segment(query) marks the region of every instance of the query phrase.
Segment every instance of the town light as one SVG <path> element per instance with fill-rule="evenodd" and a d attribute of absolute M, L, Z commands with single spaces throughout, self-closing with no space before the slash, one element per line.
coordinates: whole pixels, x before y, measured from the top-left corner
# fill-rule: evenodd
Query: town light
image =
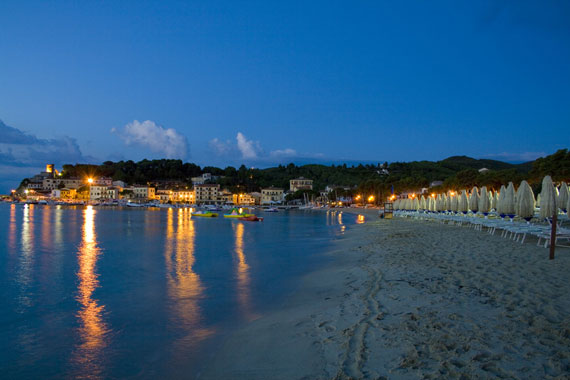
<path fill-rule="evenodd" d="M 436 194 L 434 193 L 432 193 L 431 196 L 433 198 L 435 198 Z"/>
<path fill-rule="evenodd" d="M 27 189 L 24 191 L 26 195 L 27 193 L 28 195 L 29 190 Z"/>
<path fill-rule="evenodd" d="M 368 201 L 370 202 L 374 201 L 374 197 L 375 196 L 371 195 L 368 197 Z"/>
<path fill-rule="evenodd" d="M 88 178 L 87 181 L 90 185 L 91 184 L 93 183 L 93 179 L 92 178 Z"/>

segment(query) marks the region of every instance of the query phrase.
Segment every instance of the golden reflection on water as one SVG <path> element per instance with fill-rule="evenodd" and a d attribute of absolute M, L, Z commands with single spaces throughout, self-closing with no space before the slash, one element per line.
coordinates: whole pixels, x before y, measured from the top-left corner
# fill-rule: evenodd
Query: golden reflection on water
<path fill-rule="evenodd" d="M 18 298 L 19 307 L 18 308 L 20 312 L 22 312 L 33 304 L 29 293 L 29 289 L 33 280 L 32 275 L 32 271 L 34 260 L 34 250 L 35 246 L 34 235 L 34 205 L 25 204 L 23 208 L 22 229 L 20 240 L 21 250 L 19 258 L 19 268 L 17 274 L 17 280 L 20 290 L 20 294 Z"/>
<path fill-rule="evenodd" d="M 237 258 L 237 269 L 236 267 L 238 284 L 238 301 L 242 310 L 242 312 L 249 321 L 255 319 L 259 316 L 252 311 L 251 300 L 251 291 L 249 267 L 246 261 L 246 257 L 244 251 L 244 226 L 243 222 L 233 223 L 233 227 L 235 234 L 235 251 Z"/>
<path fill-rule="evenodd" d="M 338 223 L 339 225 L 343 225 L 342 214 L 342 212 L 339 212 L 338 215 Z"/>
<path fill-rule="evenodd" d="M 193 269 L 195 262 L 195 223 L 191 218 L 191 212 L 188 208 L 178 209 L 176 218 L 173 209 L 169 208 L 167 216 L 165 255 L 167 274 L 168 295 L 177 316 L 176 325 L 184 329 L 187 334 L 177 343 L 186 346 L 190 346 L 196 344 L 214 333 L 214 329 L 202 326 L 202 312 L 198 302 L 204 295 L 204 289 L 199 276 Z"/>
<path fill-rule="evenodd" d="M 8 244 L 9 252 L 11 253 L 15 253 L 16 251 L 16 228 L 17 230 L 16 223 L 16 206 L 15 204 L 11 204 L 10 209 L 9 229 L 8 236 Z"/>
<path fill-rule="evenodd" d="M 90 205 L 83 211 L 84 217 L 82 232 L 82 242 L 79 248 L 78 255 L 79 269 L 77 273 L 79 282 L 77 300 L 82 305 L 77 314 L 80 323 L 79 332 L 80 344 L 74 349 L 73 361 L 79 365 L 80 377 L 93 378 L 98 378 L 102 376 L 103 366 L 101 362 L 104 349 L 108 345 L 107 338 L 109 330 L 103 319 L 104 305 L 99 305 L 97 300 L 92 296 L 99 286 L 98 275 L 96 271 L 96 264 L 101 251 L 97 244 L 97 237 L 95 227 L 95 218 L 96 212 Z"/>
<path fill-rule="evenodd" d="M 51 234 L 51 207 L 42 207 L 41 234 L 41 244 L 44 249 L 49 250 L 53 247 L 53 242 Z"/>
<path fill-rule="evenodd" d="M 357 221 L 356 222 L 357 224 L 361 224 L 365 223 L 365 216 L 361 214 L 360 213 L 357 217 Z"/>

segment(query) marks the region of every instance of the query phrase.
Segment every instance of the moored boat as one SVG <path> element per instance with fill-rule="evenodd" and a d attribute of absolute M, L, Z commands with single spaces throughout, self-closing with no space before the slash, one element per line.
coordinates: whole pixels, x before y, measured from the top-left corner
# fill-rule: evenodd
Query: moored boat
<path fill-rule="evenodd" d="M 218 217 L 218 213 L 214 213 L 209 211 L 198 211 L 190 214 L 193 216 L 200 217 Z"/>

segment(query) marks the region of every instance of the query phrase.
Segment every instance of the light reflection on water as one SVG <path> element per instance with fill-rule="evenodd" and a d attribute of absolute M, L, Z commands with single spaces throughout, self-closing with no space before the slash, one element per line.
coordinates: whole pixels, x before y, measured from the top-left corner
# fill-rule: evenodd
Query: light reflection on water
<path fill-rule="evenodd" d="M 77 275 L 79 281 L 76 299 L 82 306 L 76 315 L 79 321 L 79 343 L 74 350 L 72 361 L 77 366 L 77 370 L 81 377 L 92 378 L 100 378 L 104 369 L 102 361 L 103 352 L 108 343 L 108 337 L 109 330 L 103 319 L 104 305 L 100 305 L 93 295 L 95 291 L 99 286 L 98 275 L 95 270 L 98 258 L 102 253 L 97 243 L 97 237 L 95 227 L 95 219 L 96 211 L 89 205 L 83 212 L 84 216 L 82 232 L 82 241 L 78 253 L 78 260 L 79 268 Z"/>
<path fill-rule="evenodd" d="M 11 203 L 10 208 L 9 228 L 8 235 L 8 248 L 10 253 L 15 253 L 16 251 L 16 205 Z"/>
<path fill-rule="evenodd" d="M 219 218 L 191 218 L 191 209 L 145 210 L 111 210 L 102 208 L 20 205 L 0 205 L 0 244 L 7 248 L 0 260 L 0 269 L 5 274 L 0 280 L 0 324 L 4 335 L 0 342 L 0 351 L 5 353 L 0 369 L 5 378 L 52 378 L 56 377 L 115 378 L 141 376 L 140 370 L 156 370 L 156 375 L 169 374 L 169 368 L 182 368 L 171 377 L 193 377 L 202 359 L 210 357 L 212 350 L 230 330 L 265 313 L 268 306 L 290 291 L 293 279 L 322 262 L 316 257 L 325 250 L 331 239 L 338 237 L 355 222 L 356 216 L 336 210 L 324 212 L 285 212 L 272 215 L 262 223 L 249 223 Z"/>
<path fill-rule="evenodd" d="M 34 205 L 25 205 L 23 211 L 22 225 L 21 242 L 21 252 L 19 260 L 19 267 L 17 277 L 18 278 L 17 282 L 20 288 L 19 301 L 19 306 L 18 311 L 21 313 L 25 312 L 28 307 L 32 306 L 32 300 L 30 290 L 32 279 L 32 272 L 34 261 Z"/>
<path fill-rule="evenodd" d="M 249 266 L 246 261 L 246 257 L 244 251 L 244 226 L 243 222 L 237 222 L 233 221 L 233 228 L 235 235 L 235 253 L 237 257 L 237 268 L 236 266 L 238 285 L 238 299 L 242 313 L 248 321 L 255 319 L 259 316 L 252 311 L 250 287 L 250 279 Z"/>
<path fill-rule="evenodd" d="M 166 267 L 168 291 L 171 306 L 175 312 L 175 325 L 185 330 L 183 337 L 175 344 L 184 347 L 195 345 L 215 332 L 212 328 L 204 327 L 199 302 L 203 297 L 204 289 L 199 276 L 193 269 L 195 262 L 195 241 L 196 235 L 194 222 L 191 218 L 190 209 L 177 209 L 177 224 L 175 229 L 174 222 L 174 209 L 168 209 L 165 247 L 164 251 Z"/>

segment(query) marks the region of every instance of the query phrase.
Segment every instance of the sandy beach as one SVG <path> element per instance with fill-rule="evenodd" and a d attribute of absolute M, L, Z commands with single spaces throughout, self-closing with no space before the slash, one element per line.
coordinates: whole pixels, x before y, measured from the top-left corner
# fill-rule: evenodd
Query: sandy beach
<path fill-rule="evenodd" d="M 464 227 L 444 225 L 439 223 L 398 219 L 378 220 L 376 211 L 366 210 L 367 222 L 348 229 L 331 254 L 334 263 L 305 277 L 296 292 L 277 310 L 252 322 L 230 337 L 217 352 L 200 375 L 200 379 L 374 379 L 459 378 L 569 378 L 570 372 L 570 249 L 558 248 L 555 261 L 548 261 L 548 250 L 537 246 L 533 241 L 522 244 Z"/>

